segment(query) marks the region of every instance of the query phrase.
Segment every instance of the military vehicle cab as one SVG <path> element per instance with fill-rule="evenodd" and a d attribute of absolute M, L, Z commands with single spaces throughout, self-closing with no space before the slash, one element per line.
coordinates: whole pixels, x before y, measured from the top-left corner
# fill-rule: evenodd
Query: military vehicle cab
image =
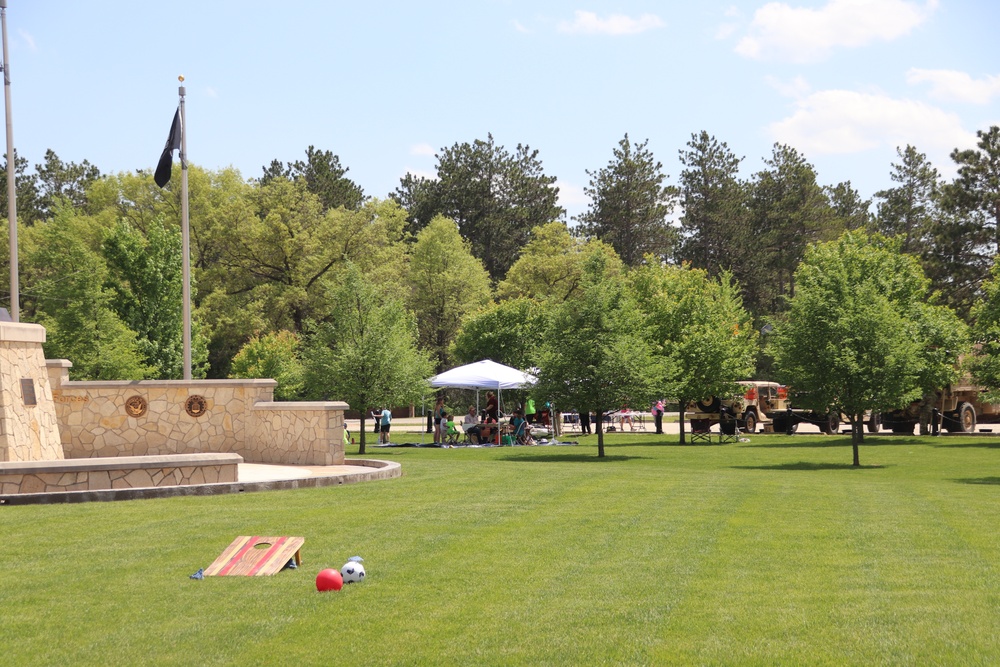
<path fill-rule="evenodd" d="M 782 420 L 788 409 L 788 392 L 786 387 L 775 382 L 763 381 L 740 381 L 743 393 L 731 398 L 723 399 L 714 396 L 690 403 L 686 408 L 693 432 L 707 432 L 713 424 L 719 424 L 721 433 L 733 435 L 737 429 L 751 434 L 761 425 L 779 430 L 774 424 L 775 419 Z"/>

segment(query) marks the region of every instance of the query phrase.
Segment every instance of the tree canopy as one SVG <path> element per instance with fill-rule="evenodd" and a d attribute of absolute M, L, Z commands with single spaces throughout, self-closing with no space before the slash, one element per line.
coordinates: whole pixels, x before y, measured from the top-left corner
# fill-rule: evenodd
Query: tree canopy
<path fill-rule="evenodd" d="M 327 321 L 313 323 L 308 335 L 304 358 L 306 393 L 314 398 L 343 400 L 361 413 L 360 453 L 365 454 L 366 431 L 365 424 L 368 411 L 374 408 L 408 404 L 420 400 L 427 389 L 426 379 L 431 376 L 433 364 L 428 355 L 418 348 L 416 323 L 399 298 L 387 297 L 354 264 L 348 266 L 343 283 L 334 292 L 332 317 Z"/>
<path fill-rule="evenodd" d="M 781 379 L 794 385 L 806 407 L 823 411 L 833 409 L 848 414 L 852 427 L 853 464 L 858 466 L 865 411 L 898 408 L 922 397 L 924 381 L 942 379 L 943 369 L 956 364 L 961 348 L 947 346 L 957 319 L 941 307 L 927 305 L 928 283 L 914 257 L 900 253 L 901 239 L 850 231 L 837 240 L 810 246 L 796 273 L 797 292 L 790 300 L 788 316 L 775 326 L 773 351 Z M 944 354 L 937 346 L 944 342 Z"/>
<path fill-rule="evenodd" d="M 626 134 L 613 151 L 613 158 L 607 166 L 596 171 L 587 171 L 591 183 L 584 190 L 591 200 L 587 212 L 578 217 L 580 234 L 604 241 L 612 246 L 626 265 L 636 266 L 648 253 L 662 260 L 672 256 L 677 240 L 677 232 L 668 222 L 676 195 L 676 188 L 664 184 L 666 177 L 662 170 L 663 166 L 647 148 L 648 140 L 638 143 L 632 142 Z"/>
<path fill-rule="evenodd" d="M 660 387 L 662 395 L 679 400 L 681 421 L 681 443 L 685 441 L 683 422 L 685 406 L 691 401 L 712 396 L 728 396 L 736 392 L 737 381 L 750 378 L 755 368 L 758 335 L 752 324 L 751 318 L 743 306 L 738 287 L 727 272 L 711 279 L 706 271 L 683 266 L 668 266 L 649 262 L 631 274 L 632 285 L 652 341 L 662 358 L 666 375 Z"/>
<path fill-rule="evenodd" d="M 642 405 L 650 401 L 664 381 L 663 360 L 655 354 L 646 335 L 639 310 L 630 292 L 625 276 L 618 272 L 606 255 L 595 253 L 586 262 L 579 296 L 558 305 L 552 313 L 547 330 L 539 350 L 536 395 L 548 397 L 558 409 L 597 412 L 598 457 L 605 457 L 602 415 L 625 405 Z"/>
<path fill-rule="evenodd" d="M 559 189 L 555 185 L 556 178 L 545 174 L 537 151 L 519 143 L 513 153 L 495 143 L 491 133 L 486 140 L 476 140 L 471 143 L 456 143 L 437 154 L 436 180 L 406 176 L 394 196 L 408 207 L 412 214 L 420 217 L 411 221 L 414 230 L 422 228 L 438 215 L 455 220 L 462 237 L 469 241 L 472 254 L 480 259 L 494 282 L 501 280 L 518 257 L 533 228 L 561 218 L 565 212 L 558 202 Z"/>

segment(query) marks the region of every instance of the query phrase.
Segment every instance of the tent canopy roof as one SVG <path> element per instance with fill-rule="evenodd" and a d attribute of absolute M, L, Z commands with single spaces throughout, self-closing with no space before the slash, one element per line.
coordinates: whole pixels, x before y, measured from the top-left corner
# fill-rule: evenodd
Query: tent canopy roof
<path fill-rule="evenodd" d="M 533 375 L 523 372 L 511 367 L 487 359 L 466 365 L 454 368 L 432 377 L 429 381 L 432 387 L 442 387 L 472 389 L 491 389 L 498 390 L 517 389 L 535 383 L 536 379 Z"/>

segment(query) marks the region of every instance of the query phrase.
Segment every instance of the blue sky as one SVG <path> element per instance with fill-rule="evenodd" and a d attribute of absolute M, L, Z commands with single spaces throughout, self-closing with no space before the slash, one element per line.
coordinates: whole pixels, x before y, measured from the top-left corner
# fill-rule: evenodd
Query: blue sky
<path fill-rule="evenodd" d="M 745 177 L 759 171 L 776 141 L 793 145 L 816 167 L 821 185 L 849 180 L 866 197 L 892 185 L 889 176 L 897 145 L 914 144 L 948 178 L 954 174 L 948 152 L 975 145 L 975 131 L 1000 123 L 1000 3 L 990 0 L 963 0 L 613 1 L 342 2 L 191 0 L 152 3 L 129 0 L 9 0 L 7 14 L 15 146 L 34 166 L 50 147 L 65 161 L 89 160 L 105 173 L 154 168 L 177 103 L 177 75 L 186 76 L 189 160 L 211 170 L 233 165 L 250 179 L 273 159 L 298 160 L 308 145 L 335 152 L 367 195 L 386 197 L 406 172 L 432 175 L 435 150 L 492 135 L 511 150 L 520 142 L 537 149 L 547 174 L 557 176 L 562 203 L 572 216 L 586 210 L 587 171 L 605 166 L 622 136 L 646 140 L 673 183 L 681 168 L 677 154 L 693 134 L 706 129 L 742 157 Z"/>

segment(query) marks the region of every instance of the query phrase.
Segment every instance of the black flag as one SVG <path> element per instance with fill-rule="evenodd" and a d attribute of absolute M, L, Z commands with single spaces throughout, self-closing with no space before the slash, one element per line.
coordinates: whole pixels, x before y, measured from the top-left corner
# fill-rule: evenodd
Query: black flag
<path fill-rule="evenodd" d="M 181 128 L 180 117 L 178 108 L 173 119 L 167 141 L 160 158 L 154 174 L 154 180 L 157 185 L 162 188 L 169 183 L 171 176 L 172 163 L 174 150 L 179 150 L 181 146 Z"/>

